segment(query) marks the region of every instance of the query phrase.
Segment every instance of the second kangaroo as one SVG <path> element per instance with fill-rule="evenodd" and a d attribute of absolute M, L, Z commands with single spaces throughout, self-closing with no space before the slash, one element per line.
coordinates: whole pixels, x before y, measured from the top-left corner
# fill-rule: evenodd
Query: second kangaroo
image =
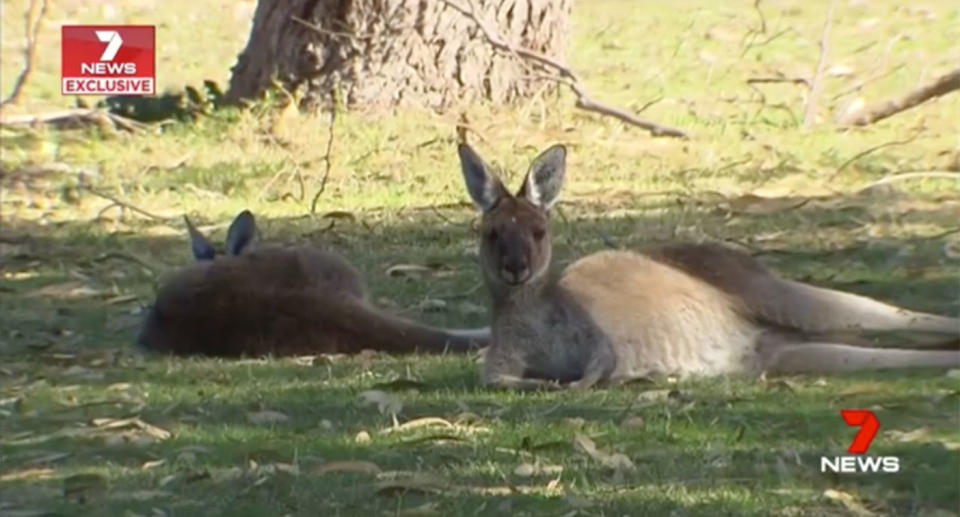
<path fill-rule="evenodd" d="M 585 388 L 600 383 L 617 383 L 651 375 L 706 376 L 754 372 L 822 372 L 915 367 L 955 367 L 960 365 L 960 350 L 927 350 L 860 347 L 836 337 L 845 333 L 904 330 L 942 334 L 956 338 L 960 332 L 960 319 L 911 311 L 865 297 L 778 278 L 750 256 L 718 245 L 677 244 L 646 252 L 604 251 L 579 259 L 556 276 L 549 272 L 552 248 L 547 213 L 560 194 L 565 172 L 566 149 L 557 144 L 535 158 L 517 195 L 512 195 L 469 145 L 462 144 L 458 150 L 466 186 L 476 205 L 482 210 L 480 253 L 483 275 L 492 299 L 492 342 L 484 360 L 483 377 L 485 384 L 516 388 L 562 387 Z"/>
<path fill-rule="evenodd" d="M 487 328 L 458 330 L 434 328 L 396 317 L 374 307 L 368 302 L 366 285 L 357 270 L 338 253 L 309 246 L 282 247 L 273 245 L 253 246 L 257 232 L 254 216 L 246 210 L 238 215 L 229 227 L 226 240 L 226 255 L 217 257 L 214 247 L 186 220 L 196 262 L 180 270 L 163 283 L 142 325 L 138 343 L 144 349 L 183 355 L 236 356 L 285 355 L 327 353 L 354 353 L 367 349 L 398 353 L 423 352 L 464 352 L 486 344 L 489 332 Z"/>

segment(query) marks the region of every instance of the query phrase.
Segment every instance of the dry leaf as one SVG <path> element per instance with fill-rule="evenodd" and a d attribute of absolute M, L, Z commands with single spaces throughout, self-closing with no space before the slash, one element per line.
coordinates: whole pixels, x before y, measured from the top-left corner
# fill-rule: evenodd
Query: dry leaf
<path fill-rule="evenodd" d="M 172 436 L 171 432 L 143 421 L 136 416 L 131 418 L 118 419 L 110 418 L 96 418 L 91 421 L 94 426 L 101 429 L 123 429 L 132 427 L 141 430 L 149 436 L 158 440 L 166 440 Z"/>
<path fill-rule="evenodd" d="M 311 473 L 321 475 L 333 472 L 349 472 L 376 475 L 382 472 L 382 469 L 374 463 L 367 461 L 334 461 L 325 463 L 311 470 Z"/>
<path fill-rule="evenodd" d="M 369 443 L 372 440 L 370 435 L 367 431 L 363 430 L 356 434 L 354 439 L 356 443 L 361 444 Z"/>
<path fill-rule="evenodd" d="M 621 424 L 621 426 L 630 429 L 641 429 L 645 426 L 645 422 L 643 418 L 638 416 L 634 416 L 625 419 Z"/>
<path fill-rule="evenodd" d="M 164 465 L 166 462 L 163 458 L 158 460 L 153 460 L 145 462 L 141 465 L 141 470 L 147 470 Z"/>
<path fill-rule="evenodd" d="M 921 440 L 929 435 L 929 429 L 925 428 L 920 428 L 910 431 L 890 430 L 884 433 L 892 439 L 901 442 L 913 442 Z"/>
<path fill-rule="evenodd" d="M 389 267 L 385 272 L 387 276 L 394 277 L 401 277 L 422 276 L 431 273 L 435 270 L 429 267 L 413 264 L 398 264 Z"/>
<path fill-rule="evenodd" d="M 852 494 L 838 490 L 828 489 L 822 495 L 829 500 L 837 502 L 853 514 L 862 517 L 871 516 L 875 514 L 869 510 L 860 503 L 857 500 Z"/>
<path fill-rule="evenodd" d="M 599 463 L 609 468 L 619 471 L 627 471 L 634 470 L 635 466 L 631 460 L 625 455 L 621 453 L 608 454 L 598 449 L 594 441 L 586 435 L 578 433 L 575 437 L 574 443 L 580 450 Z"/>
<path fill-rule="evenodd" d="M 283 413 L 277 411 L 267 410 L 261 410 L 263 411 L 252 412 L 247 415 L 248 421 L 255 424 L 274 424 L 287 422 L 291 419 Z"/>

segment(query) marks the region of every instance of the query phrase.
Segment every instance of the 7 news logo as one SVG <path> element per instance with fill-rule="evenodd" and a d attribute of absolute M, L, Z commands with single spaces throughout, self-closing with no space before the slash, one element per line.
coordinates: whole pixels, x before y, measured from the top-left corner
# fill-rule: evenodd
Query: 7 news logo
<path fill-rule="evenodd" d="M 860 427 L 847 451 L 847 452 L 856 456 L 847 456 L 821 457 L 820 466 L 821 472 L 848 473 L 897 473 L 900 469 L 900 458 L 892 456 L 869 456 L 865 455 L 878 431 L 879 427 L 879 421 L 873 411 L 862 409 L 844 409 L 840 412 L 847 425 Z"/>
<path fill-rule="evenodd" d="M 61 27 L 61 62 L 62 95 L 142 95 L 155 93 L 155 28 L 151 26 L 94 26 L 66 25 Z"/>

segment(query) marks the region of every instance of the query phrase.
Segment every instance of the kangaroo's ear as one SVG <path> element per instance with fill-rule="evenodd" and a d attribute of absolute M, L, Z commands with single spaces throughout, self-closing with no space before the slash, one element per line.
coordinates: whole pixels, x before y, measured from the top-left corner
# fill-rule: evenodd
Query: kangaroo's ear
<path fill-rule="evenodd" d="M 509 195 L 499 178 L 492 174 L 487 166 L 475 151 L 468 144 L 459 144 L 458 151 L 462 170 L 467 190 L 477 207 L 484 211 L 491 209 L 501 198 Z"/>
<path fill-rule="evenodd" d="M 228 230 L 226 240 L 226 252 L 230 255 L 238 255 L 249 245 L 255 240 L 256 234 L 256 223 L 253 214 L 248 210 L 244 210 L 235 217 Z"/>
<path fill-rule="evenodd" d="M 524 197 L 536 206 L 547 211 L 558 199 L 564 181 L 565 171 L 566 148 L 558 143 L 544 151 L 534 159 L 532 163 L 517 197 Z"/>
<path fill-rule="evenodd" d="M 207 240 L 205 236 L 198 231 L 187 216 L 185 214 L 184 219 L 190 236 L 192 252 L 196 260 L 214 260 L 216 252 L 212 244 Z"/>

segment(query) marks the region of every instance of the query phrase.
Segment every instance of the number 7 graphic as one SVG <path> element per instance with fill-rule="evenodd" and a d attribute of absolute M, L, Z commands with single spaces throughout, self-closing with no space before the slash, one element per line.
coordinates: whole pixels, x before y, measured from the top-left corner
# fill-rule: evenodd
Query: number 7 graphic
<path fill-rule="evenodd" d="M 879 429 L 879 422 L 873 411 L 860 409 L 843 409 L 839 412 L 848 426 L 858 426 L 860 427 L 847 451 L 853 454 L 865 454 Z"/>

